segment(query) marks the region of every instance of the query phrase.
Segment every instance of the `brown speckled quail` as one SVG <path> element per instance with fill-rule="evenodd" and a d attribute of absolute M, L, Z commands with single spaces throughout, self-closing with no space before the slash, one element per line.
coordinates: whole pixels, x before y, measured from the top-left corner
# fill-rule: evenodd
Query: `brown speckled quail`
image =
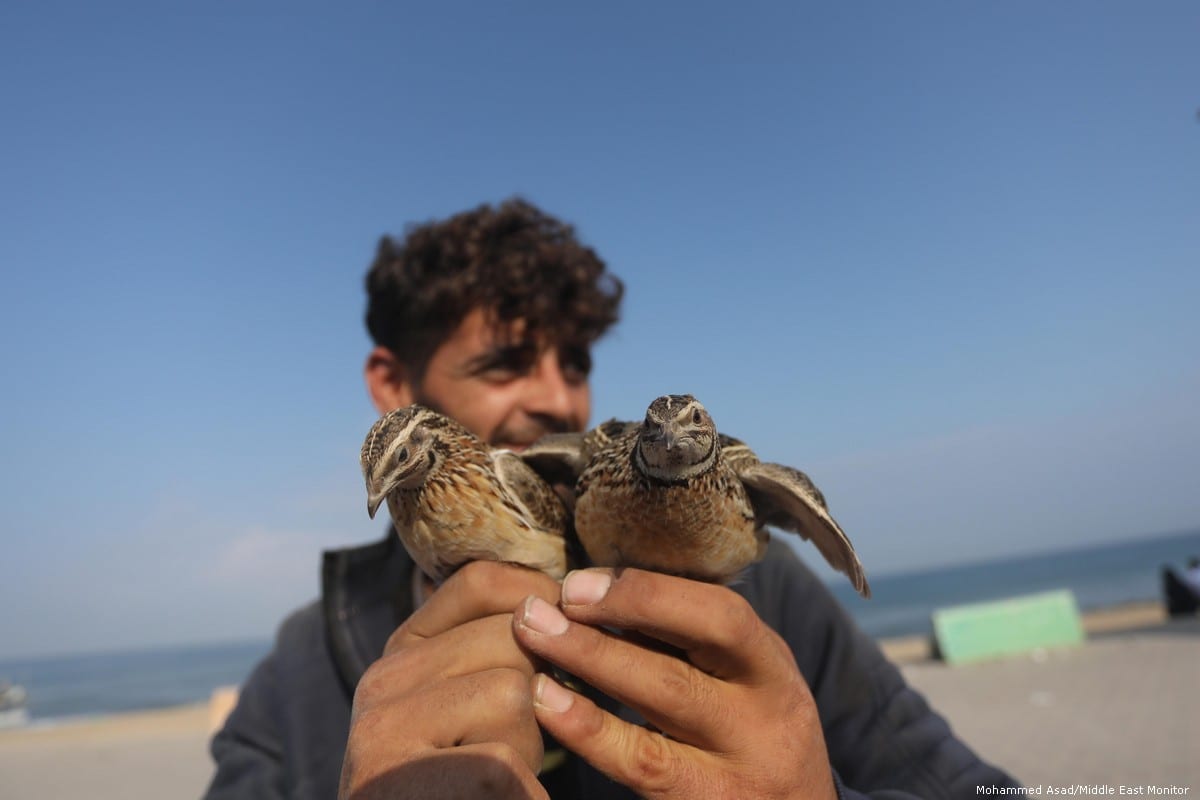
<path fill-rule="evenodd" d="M 513 562 L 540 570 L 560 580 L 568 569 L 564 533 L 568 524 L 568 511 L 553 490 L 513 452 L 493 449 L 454 420 L 422 406 L 415 405 L 389 412 L 374 424 L 363 443 L 360 460 L 368 493 L 368 512 L 372 517 L 385 498 L 398 536 L 418 566 L 438 584 L 463 564 L 474 559 Z"/>
<path fill-rule="evenodd" d="M 851 542 L 828 512 L 824 498 L 804 473 L 786 466 L 761 462 L 746 444 L 718 432 L 706 409 L 691 395 L 667 395 L 653 401 L 642 424 L 611 421 L 584 435 L 562 435 L 536 444 L 522 456 L 544 474 L 565 470 L 578 474 L 574 515 L 576 534 L 592 563 L 603 566 L 633 566 L 714 582 L 727 583 L 764 554 L 768 536 L 765 525 L 781 527 L 812 541 L 832 567 L 847 575 L 859 594 L 870 597 L 869 585 Z"/>

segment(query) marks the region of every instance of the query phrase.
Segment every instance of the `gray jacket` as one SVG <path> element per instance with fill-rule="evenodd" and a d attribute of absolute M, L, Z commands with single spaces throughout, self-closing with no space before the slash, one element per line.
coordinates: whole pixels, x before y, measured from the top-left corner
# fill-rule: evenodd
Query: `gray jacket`
<path fill-rule="evenodd" d="M 295 612 L 281 626 L 273 651 L 258 665 L 243 688 L 237 706 L 210 746 L 217 768 L 206 797 L 210 800 L 262 799 L 331 800 L 336 794 L 348 731 L 354 687 L 370 663 L 380 656 L 389 635 L 412 612 L 412 563 L 393 534 L 378 543 L 324 554 L 322 599 Z M 787 640 L 817 703 L 839 794 L 847 800 L 865 794 L 877 798 L 971 798 L 979 786 L 1017 786 L 1009 776 L 985 763 L 953 735 L 949 727 L 903 679 L 818 580 L 785 544 L 772 540 L 767 556 L 733 587 L 749 601 L 763 620 Z M 552 797 L 627 798 L 633 795 L 574 757 L 542 778 Z M 637 720 L 627 708 L 620 715 Z"/>

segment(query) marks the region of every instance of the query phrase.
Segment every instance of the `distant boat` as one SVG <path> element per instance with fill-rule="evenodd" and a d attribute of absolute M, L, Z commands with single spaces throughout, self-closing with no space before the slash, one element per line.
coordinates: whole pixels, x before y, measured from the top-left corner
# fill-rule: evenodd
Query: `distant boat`
<path fill-rule="evenodd" d="M 12 684 L 7 681 L 0 680 L 0 729 L 25 725 L 29 720 L 29 715 L 27 707 L 27 693 L 21 686 Z"/>

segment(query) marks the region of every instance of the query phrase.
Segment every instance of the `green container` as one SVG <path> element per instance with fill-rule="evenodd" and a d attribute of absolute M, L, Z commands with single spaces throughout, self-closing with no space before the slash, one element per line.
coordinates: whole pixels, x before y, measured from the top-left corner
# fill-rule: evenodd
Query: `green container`
<path fill-rule="evenodd" d="M 1069 589 L 1049 592 L 1015 597 L 997 601 L 963 605 L 938 610 L 933 613 L 934 634 L 941 657 L 947 663 L 958 664 L 1025 652 L 1039 648 L 1081 645 L 1085 637 L 1074 595 Z"/>

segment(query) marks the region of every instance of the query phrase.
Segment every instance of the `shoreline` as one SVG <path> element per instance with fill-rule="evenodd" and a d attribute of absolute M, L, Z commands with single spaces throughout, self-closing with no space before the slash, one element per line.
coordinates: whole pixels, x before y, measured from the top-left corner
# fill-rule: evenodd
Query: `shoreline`
<path fill-rule="evenodd" d="M 189 730 L 201 729 L 215 731 L 236 702 L 236 686 L 213 687 L 211 699 L 154 708 L 108 711 L 53 717 L 34 717 L 27 724 L 10 728 L 0 728 L 0 747 L 8 737 L 39 733 L 66 732 L 82 736 L 101 733 L 109 729 L 131 732 L 166 725 L 168 730 L 184 729 Z M 1118 605 L 1080 612 L 1082 624 L 1089 641 L 1093 636 L 1123 633 L 1165 624 L 1168 620 L 1164 605 L 1158 600 L 1126 602 Z M 917 635 L 882 637 L 876 640 L 884 654 L 894 663 L 901 666 L 935 661 L 932 635 Z"/>

